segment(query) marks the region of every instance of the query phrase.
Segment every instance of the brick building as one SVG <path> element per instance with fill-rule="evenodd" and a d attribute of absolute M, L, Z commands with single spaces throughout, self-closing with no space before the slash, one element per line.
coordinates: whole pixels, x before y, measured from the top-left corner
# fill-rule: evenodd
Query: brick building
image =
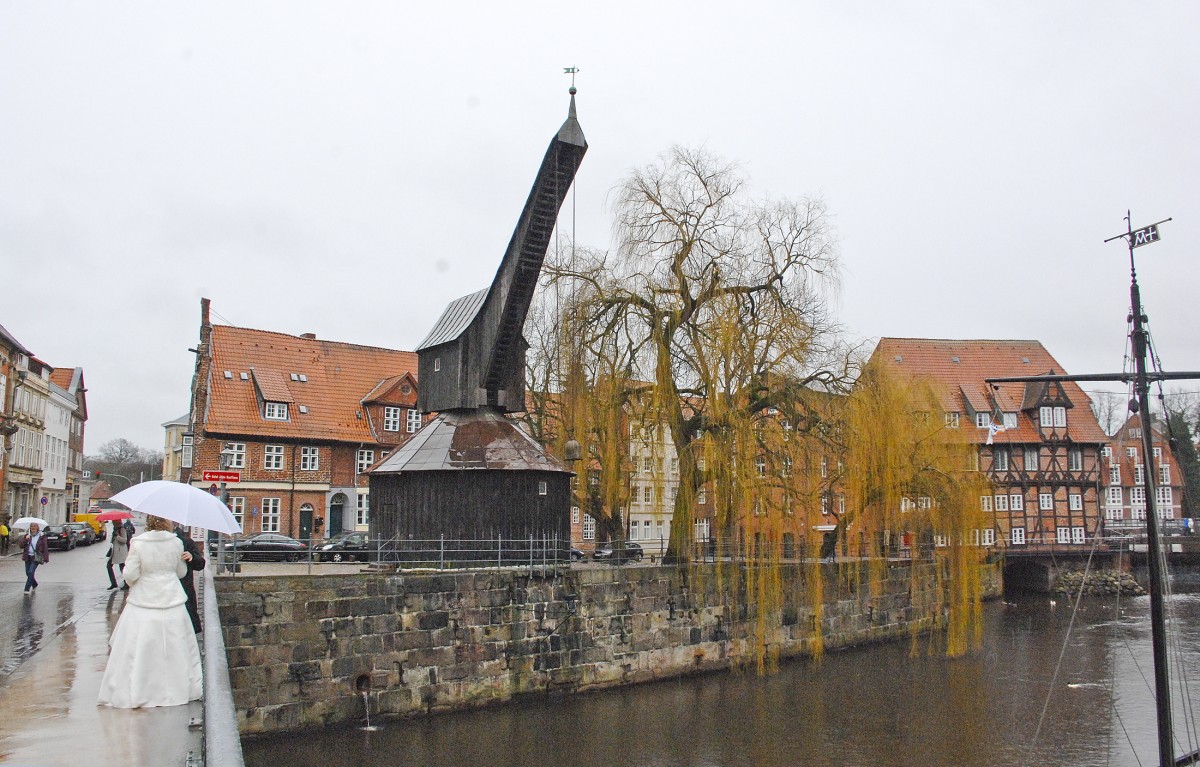
<path fill-rule="evenodd" d="M 203 479 L 204 471 L 237 471 L 241 478 L 228 486 L 231 508 L 246 533 L 278 532 L 303 539 L 328 536 L 346 530 L 368 530 L 370 502 L 366 472 L 425 422 L 416 405 L 416 353 L 316 339 L 312 334 L 296 335 L 210 324 L 208 299 L 202 299 L 200 339 L 191 395 L 190 424 L 181 446 L 181 479 L 210 490 L 215 483 Z"/>
<path fill-rule="evenodd" d="M 955 340 L 882 338 L 873 354 L 872 363 L 882 364 L 895 374 L 929 381 L 940 398 L 946 428 L 960 430 L 967 441 L 978 446 L 978 469 L 987 473 L 993 484 L 993 495 L 981 497 L 981 508 L 991 516 L 992 527 L 981 532 L 980 544 L 1027 551 L 1037 548 L 1078 547 L 1089 543 L 1101 531 L 1102 487 L 1101 452 L 1108 440 L 1091 409 L 1089 398 L 1077 384 L 1052 382 L 987 384 L 984 379 L 1064 373 L 1062 367 L 1037 340 Z"/>
<path fill-rule="evenodd" d="M 1105 528 L 1107 534 L 1139 534 L 1144 532 L 1147 509 L 1146 489 L 1144 485 L 1145 458 L 1141 417 L 1136 414 L 1129 418 L 1113 436 L 1111 445 L 1105 447 L 1102 454 Z M 1155 478 L 1156 507 L 1160 521 L 1180 520 L 1183 495 L 1183 473 L 1172 451 L 1168 448 L 1166 439 L 1156 420 L 1151 426 L 1153 461 L 1157 474 Z"/>

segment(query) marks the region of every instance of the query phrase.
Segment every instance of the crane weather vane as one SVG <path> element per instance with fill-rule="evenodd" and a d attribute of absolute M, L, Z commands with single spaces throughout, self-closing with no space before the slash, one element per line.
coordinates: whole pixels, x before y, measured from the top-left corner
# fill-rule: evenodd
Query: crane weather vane
<path fill-rule="evenodd" d="M 573 94 L 576 92 L 575 83 L 575 75 L 581 71 L 578 67 L 571 66 L 571 67 L 563 67 L 563 74 L 571 74 L 571 80 L 570 93 Z"/>

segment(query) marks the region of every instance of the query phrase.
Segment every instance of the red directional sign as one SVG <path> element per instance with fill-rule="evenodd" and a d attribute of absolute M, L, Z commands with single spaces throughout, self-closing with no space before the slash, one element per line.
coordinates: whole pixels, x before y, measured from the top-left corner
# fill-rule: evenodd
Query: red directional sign
<path fill-rule="evenodd" d="M 202 480 L 208 482 L 218 482 L 235 483 L 240 482 L 240 472 L 234 471 L 202 471 Z"/>

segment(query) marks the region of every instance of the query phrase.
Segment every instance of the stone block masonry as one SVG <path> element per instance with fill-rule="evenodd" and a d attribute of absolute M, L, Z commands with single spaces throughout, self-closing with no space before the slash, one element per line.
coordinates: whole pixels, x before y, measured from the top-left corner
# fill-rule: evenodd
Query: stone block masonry
<path fill-rule="evenodd" d="M 547 578 L 509 570 L 431 573 L 217 577 L 219 607 L 239 728 L 245 736 L 361 722 L 367 705 L 373 718 L 413 716 L 492 705 L 530 694 L 572 693 L 728 668 L 754 660 L 756 608 L 730 599 L 730 579 L 745 576 L 727 564 L 720 575 L 710 565 L 697 567 L 616 567 L 569 570 Z M 943 618 L 932 565 L 890 566 L 884 583 L 846 582 L 830 567 L 825 570 L 826 592 L 820 626 L 827 649 L 908 636 L 911 629 L 930 629 Z M 808 653 L 817 619 L 804 597 L 808 592 L 802 567 L 783 568 L 780 577 L 782 604 L 765 620 L 767 644 L 782 657 Z M 994 594 L 997 582 L 991 573 L 986 588 Z M 927 569 L 914 578 L 910 566 Z"/>

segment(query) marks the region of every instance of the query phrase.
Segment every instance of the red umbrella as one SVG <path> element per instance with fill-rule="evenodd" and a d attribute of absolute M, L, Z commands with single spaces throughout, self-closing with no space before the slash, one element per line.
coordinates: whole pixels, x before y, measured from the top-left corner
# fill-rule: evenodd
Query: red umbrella
<path fill-rule="evenodd" d="M 128 511 L 120 510 L 109 510 L 101 513 L 96 516 L 96 520 L 102 522 L 115 521 L 127 519 L 131 519 L 134 515 Z"/>

